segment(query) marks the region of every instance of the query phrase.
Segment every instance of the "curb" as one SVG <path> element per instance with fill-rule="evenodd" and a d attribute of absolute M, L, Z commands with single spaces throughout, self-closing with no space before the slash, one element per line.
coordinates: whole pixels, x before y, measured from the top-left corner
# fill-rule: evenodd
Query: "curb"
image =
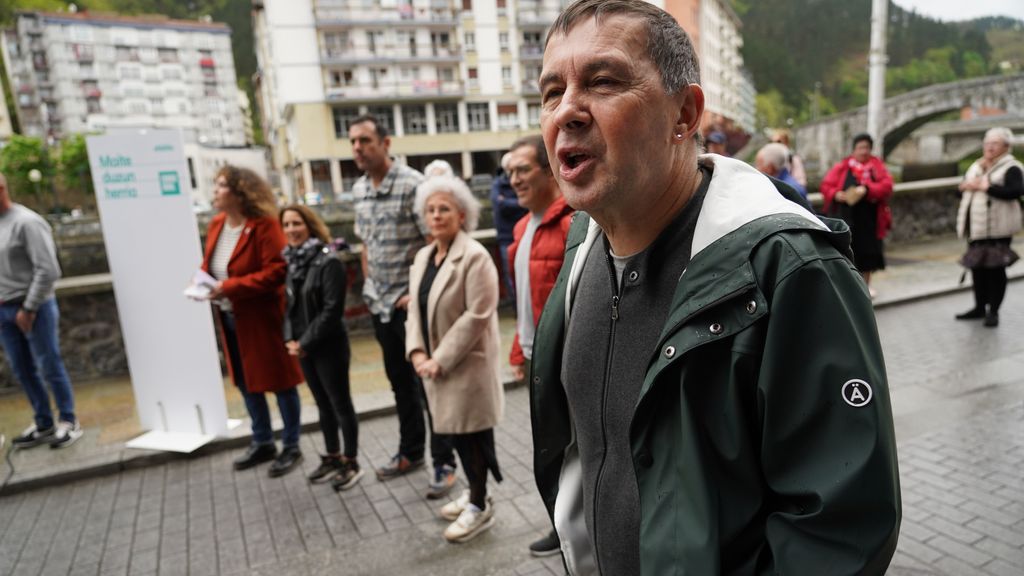
<path fill-rule="evenodd" d="M 20 479 L 15 479 L 0 488 L 0 498 L 11 495 L 32 490 L 115 474 L 125 471 L 155 466 L 174 461 L 182 461 L 200 458 L 224 451 L 248 446 L 251 438 L 250 433 L 238 436 L 215 439 L 191 453 L 185 454 L 180 453 L 121 449 L 118 453 L 121 459 L 94 464 L 87 464 L 75 469 Z M 395 405 L 390 405 L 367 409 L 357 412 L 357 417 L 360 422 L 396 414 Z M 319 431 L 318 421 L 308 421 L 300 425 L 301 434 Z M 512 381 L 504 383 L 504 390 L 509 391 L 524 386 L 523 382 Z M 10 455 L 15 448 L 11 447 L 5 451 L 5 457 Z M 5 458 L 5 467 L 10 468 L 10 461 Z"/>

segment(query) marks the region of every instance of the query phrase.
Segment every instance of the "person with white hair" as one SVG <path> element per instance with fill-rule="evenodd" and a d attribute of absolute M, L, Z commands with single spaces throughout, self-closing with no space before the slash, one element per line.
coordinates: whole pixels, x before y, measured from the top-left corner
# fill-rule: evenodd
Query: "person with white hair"
<path fill-rule="evenodd" d="M 410 300 L 406 328 L 406 351 L 408 359 L 423 382 L 434 431 L 452 438 L 470 488 L 441 508 L 440 515 L 451 522 L 443 534 L 450 543 L 468 541 L 494 525 L 494 503 L 487 493 L 488 472 L 500 483 L 502 478 L 497 462 L 493 431 L 503 415 L 504 397 L 500 378 L 498 316 L 498 274 L 489 251 L 469 235 L 478 224 L 480 205 L 462 180 L 452 177 L 433 177 L 424 181 L 417 189 L 415 207 L 428 226 L 433 241 L 418 252 L 410 271 Z"/>
<path fill-rule="evenodd" d="M 1012 155 L 1012 132 L 1006 127 L 996 127 L 987 131 L 983 139 L 983 156 L 971 165 L 959 187 L 962 194 L 957 219 L 957 237 L 968 239 L 968 250 L 961 259 L 962 266 L 971 269 L 975 307 L 955 317 L 959 320 L 982 319 L 985 327 L 997 327 L 999 322 L 998 310 L 1004 298 L 1007 284 L 1006 267 L 1018 260 L 1018 255 L 1010 248 L 1012 236 L 1021 229 L 1021 212 L 1020 199 L 1024 191 L 1024 165 Z"/>
<path fill-rule="evenodd" d="M 446 161 L 438 159 L 427 164 L 424 170 L 424 176 L 428 178 L 435 176 L 446 176 L 451 177 L 455 176 L 453 167 Z"/>
<path fill-rule="evenodd" d="M 789 149 L 782 143 L 769 143 L 759 150 L 755 159 L 755 167 L 761 172 L 787 184 L 796 190 L 802 197 L 806 198 L 806 189 L 793 176 L 788 167 L 788 161 Z"/>

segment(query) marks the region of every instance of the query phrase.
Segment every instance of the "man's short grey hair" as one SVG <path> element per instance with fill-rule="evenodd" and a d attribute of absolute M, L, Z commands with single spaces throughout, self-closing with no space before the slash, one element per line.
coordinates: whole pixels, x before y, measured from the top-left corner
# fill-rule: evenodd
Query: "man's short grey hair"
<path fill-rule="evenodd" d="M 507 173 L 510 169 L 510 165 L 512 156 L 512 152 L 510 151 L 504 154 L 501 159 L 500 164 L 502 169 Z"/>
<path fill-rule="evenodd" d="M 1013 133 L 1008 127 L 994 127 L 985 132 L 984 140 L 996 139 L 1000 139 L 1008 146 L 1012 146 L 1013 142 Z"/>
<path fill-rule="evenodd" d="M 428 163 L 424 169 L 423 173 L 426 177 L 441 176 L 454 176 L 454 170 L 450 164 L 447 161 L 438 159 Z"/>
<path fill-rule="evenodd" d="M 660 71 L 663 86 L 667 94 L 674 95 L 690 84 L 700 84 L 699 62 L 693 45 L 688 35 L 670 14 L 642 0 L 578 0 L 565 9 L 552 24 L 545 42 L 545 48 L 554 34 L 567 35 L 573 27 L 589 16 L 599 24 L 603 16 L 620 15 L 635 18 L 643 22 L 646 30 L 647 53 L 651 61 Z"/>
<path fill-rule="evenodd" d="M 473 195 L 463 180 L 453 176 L 435 176 L 426 179 L 417 187 L 414 206 L 416 212 L 426 219 L 425 209 L 427 200 L 432 196 L 439 193 L 446 193 L 451 195 L 461 211 L 466 216 L 463 225 L 463 230 L 467 232 L 473 232 L 478 226 L 481 207 L 480 203 Z"/>
<path fill-rule="evenodd" d="M 788 147 L 780 143 L 769 143 L 762 147 L 758 153 L 768 164 L 781 171 L 787 164 L 789 153 Z"/>

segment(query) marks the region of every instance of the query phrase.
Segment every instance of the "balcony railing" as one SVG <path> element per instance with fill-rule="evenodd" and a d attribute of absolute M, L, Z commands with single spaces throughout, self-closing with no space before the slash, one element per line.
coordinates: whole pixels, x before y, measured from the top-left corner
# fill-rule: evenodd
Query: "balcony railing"
<path fill-rule="evenodd" d="M 516 11 L 517 18 L 517 22 L 520 28 L 545 28 L 554 22 L 560 11 L 544 7 L 530 8 L 520 6 L 520 9 Z"/>
<path fill-rule="evenodd" d="M 520 46 L 520 60 L 540 60 L 543 56 L 543 46 L 539 45 L 531 45 L 525 44 Z"/>
<path fill-rule="evenodd" d="M 442 96 L 455 97 L 463 96 L 465 92 L 462 82 L 456 81 L 451 82 L 429 81 L 406 81 L 397 83 L 387 82 L 370 83 L 350 86 L 328 87 L 327 92 L 327 100 L 346 100 L 353 99 L 368 100 L 402 98 L 416 99 Z"/>
<path fill-rule="evenodd" d="M 457 25 L 456 12 L 446 7 L 444 8 L 433 7 L 428 11 L 421 10 L 417 12 L 394 9 L 372 9 L 319 7 L 314 10 L 317 26 L 322 28 L 327 27 L 344 27 L 374 25 L 383 25 L 391 27 L 453 27 Z"/>
<path fill-rule="evenodd" d="M 522 94 L 536 95 L 540 93 L 538 81 L 536 80 L 524 80 L 521 84 L 521 90 Z"/>
<path fill-rule="evenodd" d="M 406 46 L 385 45 L 373 50 L 364 48 L 341 51 L 329 50 L 322 54 L 322 61 L 327 64 L 350 64 L 362 62 L 403 61 L 411 60 L 457 62 L 461 60 L 461 52 L 456 46 L 423 46 L 413 50 Z"/>

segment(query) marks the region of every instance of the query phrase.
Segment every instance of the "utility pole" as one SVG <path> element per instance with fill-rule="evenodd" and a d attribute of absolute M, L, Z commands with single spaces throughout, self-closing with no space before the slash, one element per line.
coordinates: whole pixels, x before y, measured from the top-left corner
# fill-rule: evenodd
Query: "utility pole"
<path fill-rule="evenodd" d="M 881 132 L 884 112 L 885 86 L 885 76 L 887 59 L 886 46 L 888 0 L 872 0 L 871 35 L 869 61 L 869 76 L 867 132 L 874 138 L 874 154 L 880 157 L 883 149 L 883 136 Z"/>

